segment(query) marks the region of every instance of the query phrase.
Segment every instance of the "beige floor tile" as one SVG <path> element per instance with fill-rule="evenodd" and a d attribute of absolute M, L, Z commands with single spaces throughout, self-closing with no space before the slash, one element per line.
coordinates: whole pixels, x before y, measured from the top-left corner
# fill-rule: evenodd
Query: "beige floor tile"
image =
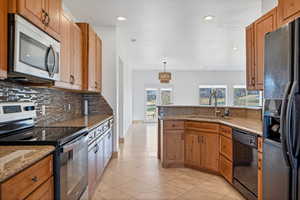
<path fill-rule="evenodd" d="M 106 170 L 98 187 L 93 200 L 245 200 L 238 192 L 221 177 L 186 168 L 166 169 L 162 168 L 159 161 L 156 156 L 157 149 L 157 138 L 156 125 L 135 124 L 130 131 L 125 139 L 125 143 L 120 145 L 119 157 L 112 160 Z"/>

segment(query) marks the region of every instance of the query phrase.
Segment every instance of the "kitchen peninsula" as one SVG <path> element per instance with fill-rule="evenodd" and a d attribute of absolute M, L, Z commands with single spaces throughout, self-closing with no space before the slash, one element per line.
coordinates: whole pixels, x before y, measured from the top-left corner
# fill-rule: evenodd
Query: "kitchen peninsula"
<path fill-rule="evenodd" d="M 216 107 L 204 106 L 180 106 L 172 105 L 170 106 L 159 106 L 158 109 L 158 155 L 164 168 L 175 167 L 187 167 L 223 176 L 224 178 L 238 190 L 245 190 L 249 189 L 249 199 L 254 194 L 260 198 L 262 195 L 262 172 L 261 168 L 262 162 L 262 112 L 261 108 L 235 107 Z M 238 172 L 243 168 L 243 173 Z M 227 116 L 223 115 L 227 112 Z"/>

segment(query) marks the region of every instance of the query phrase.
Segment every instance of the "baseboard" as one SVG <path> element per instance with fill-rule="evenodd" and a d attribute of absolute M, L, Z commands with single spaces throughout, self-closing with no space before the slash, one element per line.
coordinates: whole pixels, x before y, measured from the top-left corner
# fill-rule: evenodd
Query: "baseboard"
<path fill-rule="evenodd" d="M 132 123 L 135 124 L 144 123 L 144 121 L 142 120 L 133 120 Z"/>
<path fill-rule="evenodd" d="M 122 144 L 126 141 L 125 140 L 124 138 L 119 138 L 119 143 Z"/>
<path fill-rule="evenodd" d="M 113 152 L 112 154 L 112 158 L 118 158 L 118 152 Z"/>

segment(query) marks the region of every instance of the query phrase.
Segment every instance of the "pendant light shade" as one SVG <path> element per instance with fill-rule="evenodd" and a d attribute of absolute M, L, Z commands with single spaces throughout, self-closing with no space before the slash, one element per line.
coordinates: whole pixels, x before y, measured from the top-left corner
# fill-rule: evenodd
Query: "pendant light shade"
<path fill-rule="evenodd" d="M 163 61 L 164 67 L 164 71 L 159 73 L 159 77 L 160 83 L 169 83 L 172 77 L 171 73 L 170 72 L 166 72 L 166 67 L 167 61 Z"/>

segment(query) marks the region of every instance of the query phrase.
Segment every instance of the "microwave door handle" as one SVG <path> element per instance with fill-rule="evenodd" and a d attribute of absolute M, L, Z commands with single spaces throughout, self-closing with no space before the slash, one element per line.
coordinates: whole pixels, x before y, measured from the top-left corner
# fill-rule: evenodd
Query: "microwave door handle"
<path fill-rule="evenodd" d="M 49 46 L 51 47 L 49 47 L 47 52 L 46 61 L 45 60 L 46 64 L 47 70 L 51 78 L 52 77 L 53 77 L 55 70 L 56 57 L 54 49 L 52 45 Z M 51 69 L 50 71 L 51 67 L 49 66 L 49 62 L 48 62 L 51 51 L 53 54 L 54 63 L 53 61 L 52 71 Z"/>

